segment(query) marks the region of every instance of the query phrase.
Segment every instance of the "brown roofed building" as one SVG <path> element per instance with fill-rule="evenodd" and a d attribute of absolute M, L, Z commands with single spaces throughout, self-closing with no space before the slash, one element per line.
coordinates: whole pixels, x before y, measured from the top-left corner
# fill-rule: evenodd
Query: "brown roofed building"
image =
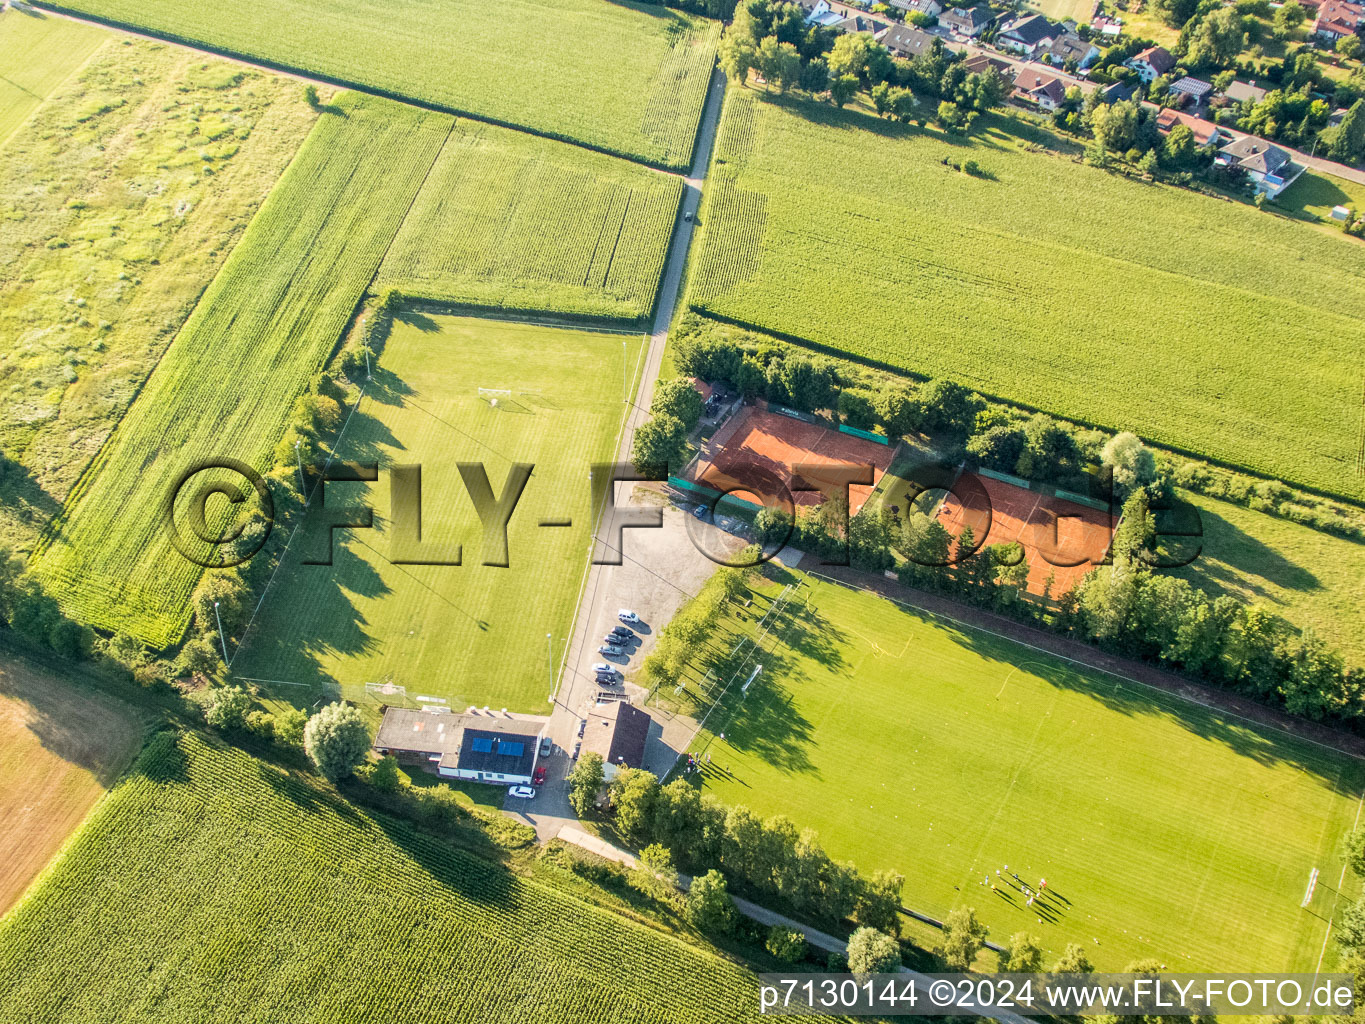
<path fill-rule="evenodd" d="M 1143 82 L 1150 83 L 1158 77 L 1165 74 L 1176 66 L 1175 58 L 1164 48 L 1158 46 L 1147 48 L 1125 62 L 1127 66 L 1137 71 Z"/>
<path fill-rule="evenodd" d="M 603 758 L 605 780 L 610 781 L 622 767 L 639 768 L 643 766 L 646 744 L 652 722 L 650 715 L 623 700 L 595 707 L 587 716 L 581 752 L 596 752 Z"/>
<path fill-rule="evenodd" d="M 505 711 L 490 711 L 458 714 L 390 707 L 386 711 L 372 747 L 381 756 L 391 754 L 402 763 L 418 766 L 441 777 L 508 785 L 530 783 L 538 756 L 538 745 L 549 719 L 543 716 L 513 715 Z"/>
<path fill-rule="evenodd" d="M 1182 124 L 1191 129 L 1197 147 L 1201 149 L 1211 145 L 1216 145 L 1229 138 L 1226 132 L 1216 124 L 1172 108 L 1166 108 L 1158 114 L 1156 122 L 1158 130 L 1167 135 L 1177 124 Z"/>
<path fill-rule="evenodd" d="M 1333 44 L 1342 38 L 1357 34 L 1365 17 L 1365 8 L 1362 4 L 1345 0 L 1324 0 L 1319 7 L 1313 26 L 1313 33 L 1322 41 Z"/>

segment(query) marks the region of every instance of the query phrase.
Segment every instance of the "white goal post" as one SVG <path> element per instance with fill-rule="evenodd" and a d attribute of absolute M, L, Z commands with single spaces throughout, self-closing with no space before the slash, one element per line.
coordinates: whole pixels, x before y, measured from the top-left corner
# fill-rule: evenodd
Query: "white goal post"
<path fill-rule="evenodd" d="M 478 392 L 479 398 L 487 402 L 490 406 L 495 407 L 499 404 L 500 400 L 510 399 L 514 393 L 511 389 L 491 388 L 479 387 Z"/>

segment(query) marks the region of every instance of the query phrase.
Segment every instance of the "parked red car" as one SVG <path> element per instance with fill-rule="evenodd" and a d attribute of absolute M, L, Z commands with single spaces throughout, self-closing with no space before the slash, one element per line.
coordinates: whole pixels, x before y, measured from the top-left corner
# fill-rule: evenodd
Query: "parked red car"
<path fill-rule="evenodd" d="M 544 785 L 546 774 L 546 768 L 542 766 L 536 769 L 533 775 L 533 784 L 537 786 Z"/>

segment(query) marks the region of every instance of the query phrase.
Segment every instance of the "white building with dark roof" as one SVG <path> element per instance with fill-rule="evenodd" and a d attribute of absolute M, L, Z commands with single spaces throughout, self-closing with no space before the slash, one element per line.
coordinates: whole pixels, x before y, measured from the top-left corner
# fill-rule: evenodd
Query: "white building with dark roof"
<path fill-rule="evenodd" d="M 380 755 L 392 755 L 402 763 L 416 766 L 443 777 L 501 785 L 527 784 L 531 782 L 538 757 L 539 742 L 549 722 L 545 716 L 516 715 L 503 711 L 479 711 L 457 714 L 426 709 L 418 710 L 387 708 L 372 748 Z"/>

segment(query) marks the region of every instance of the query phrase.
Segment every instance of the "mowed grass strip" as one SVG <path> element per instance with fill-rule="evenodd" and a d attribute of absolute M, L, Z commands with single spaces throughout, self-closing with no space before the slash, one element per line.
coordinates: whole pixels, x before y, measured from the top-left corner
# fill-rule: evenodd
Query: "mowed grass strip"
<path fill-rule="evenodd" d="M 4 143 L 32 112 L 87 61 L 99 47 L 111 38 L 110 33 L 97 27 L 47 15 L 41 12 L 12 8 L 0 12 L 0 146 Z"/>
<path fill-rule="evenodd" d="M 974 906 L 998 942 L 1021 929 L 1036 933 L 1050 955 L 1078 942 L 1101 969 L 1119 970 L 1135 958 L 1155 956 L 1172 970 L 1312 970 L 1317 963 L 1342 870 L 1337 844 L 1354 822 L 1365 777 L 1361 762 L 1160 693 L 1091 672 L 984 632 L 912 612 L 887 600 L 800 574 L 807 590 L 774 634 L 783 642 L 759 658 L 765 670 L 743 701 L 730 697 L 692 749 L 708 752 L 715 767 L 704 781 L 721 799 L 816 828 L 826 849 L 867 869 L 892 868 L 906 875 L 905 903 L 939 917 L 959 905 Z M 1005 864 L 1035 889 L 1045 877 L 1056 913 L 1043 916 L 999 871 Z M 1322 876 L 1310 909 L 1299 906 L 1314 867 Z"/>
<path fill-rule="evenodd" d="M 124 39 L 103 48 L 54 92 L 0 150 L 0 395 L 0 450 L 24 468 L 5 479 L 6 499 L 0 503 L 0 543 L 27 552 L 117 423 L 317 119 L 292 80 L 161 43 Z M 31 17 L 13 9 L 0 15 L 0 25 L 66 26 L 110 36 L 67 19 Z"/>
<path fill-rule="evenodd" d="M 380 464 L 380 479 L 374 484 L 328 484 L 328 506 L 366 505 L 374 509 L 375 528 L 336 532 L 331 566 L 304 564 L 327 559 L 326 521 L 317 516 L 300 529 L 232 668 L 237 676 L 309 686 L 262 685 L 283 699 L 315 700 L 321 684 L 336 684 L 344 696 L 365 701 L 364 683 L 386 681 L 406 687 L 409 701 L 419 695 L 445 698 L 456 709 L 473 704 L 544 713 L 551 686 L 550 648 L 556 672 L 586 566 L 592 520 L 589 469 L 613 457 L 625 409 L 624 387 L 637 373 L 643 338 L 473 318 L 400 313 L 358 410 L 350 420 L 336 457 Z M 508 566 L 487 566 L 480 523 L 457 467 L 460 462 L 482 464 L 495 495 L 502 494 L 513 463 L 535 466 L 508 525 Z M 394 464 L 422 466 L 421 539 L 438 558 L 460 546 L 461 565 L 395 564 L 389 469 Z M 479 387 L 514 389 L 494 408 L 478 394 Z M 541 520 L 573 524 L 542 528 Z"/>
<path fill-rule="evenodd" d="M 1070 159 L 1028 148 L 1056 140 L 1003 115 L 983 119 L 984 131 L 965 141 L 796 100 L 765 99 L 751 89 L 728 92 L 688 295 L 695 308 L 906 370 L 959 381 L 987 394 L 1103 426 L 1136 431 L 1146 438 L 1347 497 L 1365 497 L 1365 478 L 1354 472 L 1359 440 L 1365 328 L 1365 246 L 1243 205 L 1113 176 Z M 942 159 L 978 161 L 987 176 L 970 176 L 943 166 Z"/>
<path fill-rule="evenodd" d="M 135 756 L 143 737 L 141 724 L 130 707 L 78 686 L 54 672 L 17 657 L 0 657 L 0 915 L 10 908 Z"/>
<path fill-rule="evenodd" d="M 8 1024 L 216 1020 L 269 1024 L 289 1020 L 344 1024 L 374 1021 L 511 1021 L 670 1024 L 758 1020 L 756 977 L 723 958 L 417 834 L 400 823 L 373 818 L 305 779 L 294 778 L 237 750 L 214 747 L 194 735 L 161 734 L 151 743 L 130 777 L 106 800 L 38 889 L 0 925 L 0 1015 Z"/>
<path fill-rule="evenodd" d="M 161 506 L 186 471 L 203 460 L 230 457 L 265 470 L 294 399 L 328 358 L 449 131 L 452 119 L 385 100 L 351 95 L 336 101 L 337 110 L 322 118 L 171 346 L 45 539 L 34 569 L 70 615 L 103 629 L 126 632 L 157 648 L 176 642 L 188 622 L 188 598 L 202 570 L 171 545 Z"/>
<path fill-rule="evenodd" d="M 1262 603 L 1301 629 L 1310 628 L 1345 656 L 1349 664 L 1365 665 L 1365 623 L 1360 612 L 1359 589 L 1365 574 L 1365 543 L 1340 538 L 1294 522 L 1231 503 L 1182 491 L 1180 497 L 1198 509 L 1202 534 L 1200 554 L 1190 565 L 1175 572 L 1212 595 L 1229 594 L 1247 603 Z"/>
<path fill-rule="evenodd" d="M 229 9 L 187 0 L 64 0 L 60 6 L 232 54 L 263 61 L 574 142 L 664 167 L 687 168 L 719 41 L 720 24 L 659 7 L 591 0 L 510 0 L 494 5 L 466 0 L 243 0 Z"/>
<path fill-rule="evenodd" d="M 550 312 L 628 321 L 643 319 L 652 309 L 682 191 L 681 180 L 614 158 L 463 119 L 457 123 L 380 270 L 376 288 L 395 287 L 408 296 L 483 307 Z"/>

